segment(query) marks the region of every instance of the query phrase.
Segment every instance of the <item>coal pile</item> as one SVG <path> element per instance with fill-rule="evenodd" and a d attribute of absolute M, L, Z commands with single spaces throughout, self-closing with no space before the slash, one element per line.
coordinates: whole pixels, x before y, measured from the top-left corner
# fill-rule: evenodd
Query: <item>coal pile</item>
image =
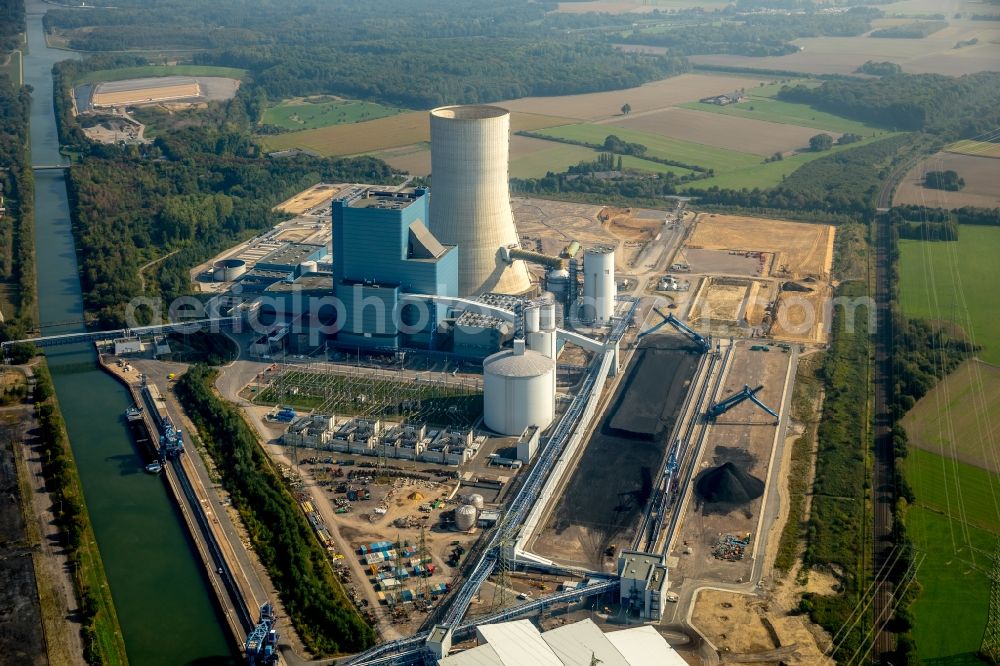
<path fill-rule="evenodd" d="M 764 482 L 748 474 L 731 462 L 727 462 L 722 465 L 702 472 L 696 480 L 695 488 L 699 497 L 707 503 L 716 503 L 734 505 L 741 505 L 761 496 L 764 489 Z"/>

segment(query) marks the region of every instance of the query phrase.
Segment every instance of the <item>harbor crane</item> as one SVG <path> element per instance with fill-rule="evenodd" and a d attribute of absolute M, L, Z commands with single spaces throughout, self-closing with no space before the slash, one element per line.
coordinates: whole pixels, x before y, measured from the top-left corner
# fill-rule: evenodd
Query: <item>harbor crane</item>
<path fill-rule="evenodd" d="M 774 426 L 779 422 L 779 414 L 763 403 L 756 395 L 759 391 L 763 389 L 763 385 L 759 385 L 755 388 L 751 389 L 746 383 L 743 389 L 731 395 L 712 405 L 705 414 L 705 421 L 714 422 L 717 418 L 744 401 L 749 400 L 767 413 L 775 418 Z"/>
<path fill-rule="evenodd" d="M 698 345 L 702 353 L 707 353 L 711 348 L 711 344 L 709 340 L 696 332 L 681 321 L 672 314 L 665 314 L 658 308 L 653 309 L 663 320 L 650 328 L 638 334 L 637 339 L 640 339 L 658 330 L 668 324 L 689 338 Z"/>

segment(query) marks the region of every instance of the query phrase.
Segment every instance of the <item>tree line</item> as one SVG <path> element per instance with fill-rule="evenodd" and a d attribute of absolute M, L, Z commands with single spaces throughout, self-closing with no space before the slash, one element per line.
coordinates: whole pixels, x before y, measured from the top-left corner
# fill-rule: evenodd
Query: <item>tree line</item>
<path fill-rule="evenodd" d="M 295 500 L 262 449 L 255 435 L 236 407 L 220 399 L 213 391 L 216 372 L 203 365 L 195 365 L 177 382 L 175 391 L 186 413 L 190 416 L 215 463 L 222 480 L 246 526 L 255 550 L 281 597 L 282 604 L 306 647 L 318 657 L 361 651 L 375 643 L 375 632 L 363 621 L 334 575 L 328 559 Z"/>
<path fill-rule="evenodd" d="M 976 137 L 1000 125 L 1000 72 L 982 72 L 953 78 L 935 74 L 903 74 L 883 76 L 878 79 L 832 79 L 815 88 L 800 85 L 782 88 L 777 95 L 781 100 L 808 104 L 820 110 L 888 128 L 923 131 L 947 139 Z"/>

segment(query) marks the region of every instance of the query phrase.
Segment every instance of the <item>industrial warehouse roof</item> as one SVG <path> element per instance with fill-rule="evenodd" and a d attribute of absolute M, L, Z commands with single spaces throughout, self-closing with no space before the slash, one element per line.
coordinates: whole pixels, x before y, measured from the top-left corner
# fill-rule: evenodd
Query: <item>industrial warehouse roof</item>
<path fill-rule="evenodd" d="M 683 660 L 652 626 L 642 626 L 606 634 L 589 618 L 542 633 L 528 620 L 479 626 L 476 631 L 486 643 L 440 660 L 440 666 L 579 666 L 593 666 L 595 658 L 601 666 L 687 666 Z"/>
<path fill-rule="evenodd" d="M 256 262 L 259 264 L 265 264 L 295 266 L 307 260 L 316 253 L 325 249 L 325 247 L 321 245 L 298 243 L 288 243 L 288 244 L 273 251 Z"/>
<path fill-rule="evenodd" d="M 488 357 L 484 362 L 484 368 L 493 374 L 506 377 L 535 377 L 552 371 L 555 365 L 555 361 L 540 353 L 530 350 L 525 350 L 523 354 L 519 354 L 512 350 L 504 350 Z"/>

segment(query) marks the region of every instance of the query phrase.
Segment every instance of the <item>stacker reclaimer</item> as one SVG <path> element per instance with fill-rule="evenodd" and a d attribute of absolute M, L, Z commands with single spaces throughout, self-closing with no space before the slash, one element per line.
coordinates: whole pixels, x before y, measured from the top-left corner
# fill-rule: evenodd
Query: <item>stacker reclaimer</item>
<path fill-rule="evenodd" d="M 705 421 L 714 422 L 717 418 L 742 402 L 749 400 L 767 413 L 775 418 L 774 426 L 778 424 L 779 418 L 779 414 L 764 404 L 756 395 L 759 391 L 763 389 L 763 385 L 759 385 L 752 389 L 746 383 L 741 390 L 727 397 L 711 406 L 705 414 Z"/>

